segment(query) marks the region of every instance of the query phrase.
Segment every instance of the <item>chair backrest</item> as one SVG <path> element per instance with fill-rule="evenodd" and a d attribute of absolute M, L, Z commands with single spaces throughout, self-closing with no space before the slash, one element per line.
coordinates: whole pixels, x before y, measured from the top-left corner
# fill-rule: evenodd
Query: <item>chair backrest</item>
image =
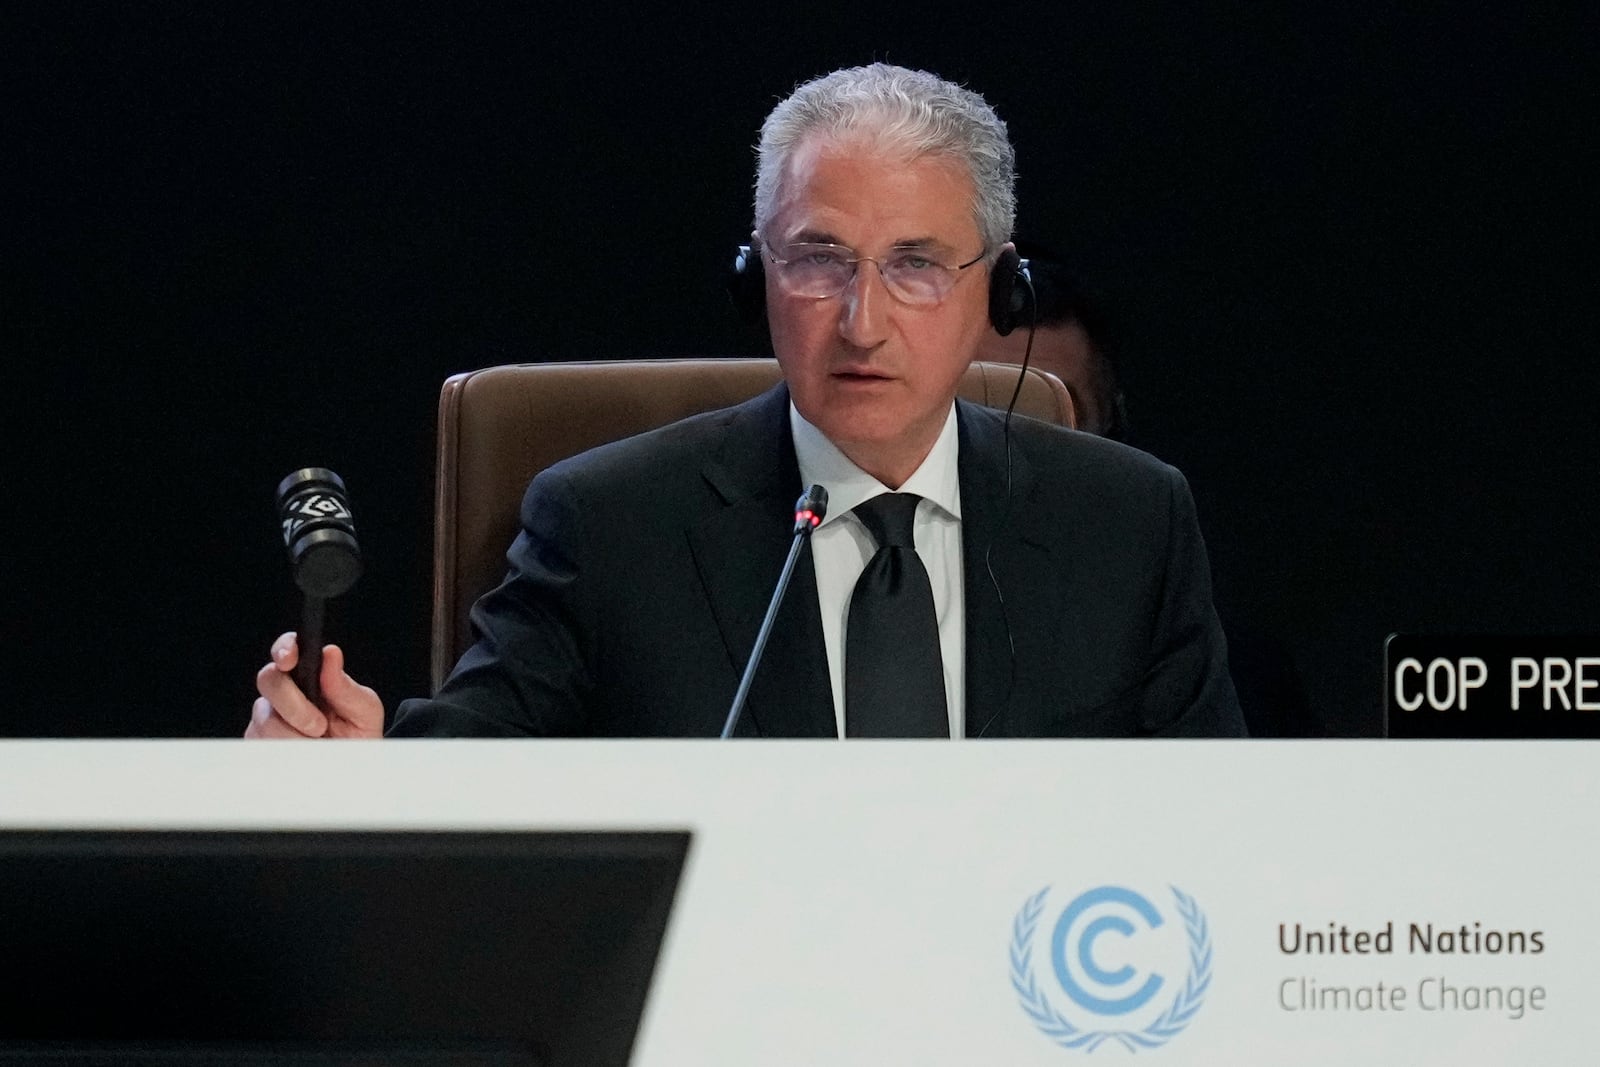
<path fill-rule="evenodd" d="M 476 599 L 504 579 L 506 551 L 518 529 L 520 504 L 529 481 L 547 466 L 596 446 L 653 429 L 688 416 L 740 403 L 772 387 L 781 377 L 774 359 L 707 358 L 505 365 L 452 375 L 442 387 L 439 407 L 431 676 L 436 691 L 471 641 L 469 610 Z M 1015 411 L 1064 426 L 1075 425 L 1071 399 L 1063 384 L 1052 375 L 1029 369 Z M 1003 409 L 1010 400 L 1018 377 L 1016 366 L 977 362 L 967 370 L 959 391 L 965 399 Z"/>

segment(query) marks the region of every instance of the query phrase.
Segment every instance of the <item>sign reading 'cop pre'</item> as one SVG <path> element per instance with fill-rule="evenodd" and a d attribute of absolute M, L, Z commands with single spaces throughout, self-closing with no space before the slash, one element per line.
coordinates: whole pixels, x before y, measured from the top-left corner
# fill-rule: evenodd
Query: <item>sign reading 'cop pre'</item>
<path fill-rule="evenodd" d="M 1559 636 L 1413 635 L 1393 634 L 1385 644 L 1385 703 L 1389 736 L 1452 738 L 1600 738 L 1600 637 Z"/>

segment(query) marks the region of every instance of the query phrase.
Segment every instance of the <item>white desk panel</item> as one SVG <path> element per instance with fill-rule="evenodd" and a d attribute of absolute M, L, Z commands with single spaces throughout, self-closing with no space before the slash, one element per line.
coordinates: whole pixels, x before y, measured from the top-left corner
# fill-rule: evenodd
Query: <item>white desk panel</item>
<path fill-rule="evenodd" d="M 452 829 L 692 829 L 695 839 L 635 1054 L 640 1067 L 704 1064 L 1040 1065 L 1122 1061 L 1143 1040 L 1142 1058 L 1164 1064 L 1591 1064 L 1600 1060 L 1591 1022 L 1600 1010 L 1600 787 L 1600 742 L 1200 741 L 1178 742 L 407 742 L 310 744 L 209 741 L 17 741 L 0 744 L 0 825 L 11 827 Z M 1086 1010 L 1130 1001 L 1154 979 L 1154 996 L 1117 1016 Z"/>

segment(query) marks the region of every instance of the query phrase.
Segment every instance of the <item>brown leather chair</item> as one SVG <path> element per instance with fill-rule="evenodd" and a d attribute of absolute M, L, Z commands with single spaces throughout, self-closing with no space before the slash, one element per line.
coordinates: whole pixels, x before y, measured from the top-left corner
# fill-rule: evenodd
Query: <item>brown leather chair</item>
<path fill-rule="evenodd" d="M 519 505 L 532 476 L 558 461 L 599 445 L 649 430 L 694 414 L 736 404 L 767 390 L 781 377 L 775 359 L 696 359 L 555 363 L 497 366 L 450 376 L 442 387 L 439 407 L 431 676 L 435 691 L 472 641 L 468 615 L 473 602 L 505 577 L 505 552 L 519 528 Z M 1058 378 L 1030 368 L 1015 411 L 1064 426 L 1075 425 L 1071 398 Z M 969 400 L 1004 409 L 1016 384 L 1016 366 L 979 362 L 968 368 L 959 394 Z"/>

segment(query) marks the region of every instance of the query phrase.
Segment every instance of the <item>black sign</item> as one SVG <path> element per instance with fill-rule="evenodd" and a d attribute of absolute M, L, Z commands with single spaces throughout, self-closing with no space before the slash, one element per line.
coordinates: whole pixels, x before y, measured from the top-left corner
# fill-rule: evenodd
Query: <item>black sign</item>
<path fill-rule="evenodd" d="M 1389 737 L 1424 738 L 1600 738 L 1600 637 L 1550 636 L 1420 635 L 1392 634 L 1385 644 L 1385 704 Z"/>

